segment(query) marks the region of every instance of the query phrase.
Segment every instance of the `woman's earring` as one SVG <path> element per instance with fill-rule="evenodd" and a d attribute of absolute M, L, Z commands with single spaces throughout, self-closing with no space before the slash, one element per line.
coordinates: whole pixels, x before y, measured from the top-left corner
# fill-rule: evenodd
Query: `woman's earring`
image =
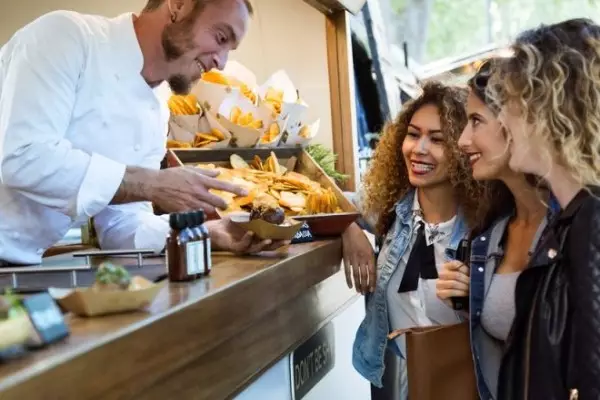
<path fill-rule="evenodd" d="M 174 23 L 176 22 L 176 16 L 175 14 L 171 14 L 171 22 Z"/>

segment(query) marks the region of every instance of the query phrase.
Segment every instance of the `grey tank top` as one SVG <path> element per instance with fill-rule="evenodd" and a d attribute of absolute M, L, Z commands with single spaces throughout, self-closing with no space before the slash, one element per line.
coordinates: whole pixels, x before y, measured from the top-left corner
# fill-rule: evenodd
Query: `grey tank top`
<path fill-rule="evenodd" d="M 484 330 L 491 336 L 501 341 L 506 341 L 515 316 L 515 300 L 514 295 L 517 280 L 521 272 L 517 272 L 504 274 L 494 274 L 484 302 L 481 318 L 481 324 Z"/>

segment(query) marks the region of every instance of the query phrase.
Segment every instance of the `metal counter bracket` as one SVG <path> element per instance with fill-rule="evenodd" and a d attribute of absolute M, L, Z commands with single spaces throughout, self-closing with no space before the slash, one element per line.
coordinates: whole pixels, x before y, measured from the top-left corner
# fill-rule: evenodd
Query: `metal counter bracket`
<path fill-rule="evenodd" d="M 98 250 L 79 252 L 72 254 L 72 258 L 85 258 L 85 265 L 80 265 L 72 266 L 68 265 L 68 258 L 65 263 L 61 265 L 59 259 L 53 260 L 52 265 L 46 265 L 42 264 L 33 266 L 10 266 L 10 264 L 3 264 L 9 266 L 4 266 L 0 265 L 0 275 L 11 275 L 12 289 L 18 289 L 19 275 L 39 273 L 60 273 L 69 272 L 71 277 L 71 286 L 76 288 L 78 283 L 77 272 L 82 271 L 88 271 L 96 269 L 93 259 L 102 258 L 100 259 L 111 258 L 136 258 L 137 262 L 136 267 L 143 268 L 144 257 L 157 256 L 158 254 L 152 250 L 110 250 L 106 251 Z"/>

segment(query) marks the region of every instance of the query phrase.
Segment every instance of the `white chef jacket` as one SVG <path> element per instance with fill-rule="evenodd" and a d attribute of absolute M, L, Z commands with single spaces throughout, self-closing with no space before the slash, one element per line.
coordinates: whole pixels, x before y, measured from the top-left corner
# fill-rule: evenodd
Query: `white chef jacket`
<path fill-rule="evenodd" d="M 69 229 L 83 223 L 90 217 L 95 217 L 95 225 L 102 248 L 163 248 L 168 226 L 166 219 L 153 215 L 151 203 L 143 202 L 114 206 L 108 206 L 121 182 L 127 165 L 158 169 L 165 152 L 168 110 L 141 76 L 143 57 L 133 26 L 133 14 L 126 14 L 113 19 L 58 10 L 45 15 L 18 31 L 0 51 L 0 260 L 16 263 L 40 263 L 43 252 L 62 238 Z"/>

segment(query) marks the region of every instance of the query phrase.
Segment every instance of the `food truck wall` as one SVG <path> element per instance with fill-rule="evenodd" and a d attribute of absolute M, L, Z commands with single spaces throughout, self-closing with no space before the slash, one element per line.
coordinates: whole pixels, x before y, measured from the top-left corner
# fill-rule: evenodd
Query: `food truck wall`
<path fill-rule="evenodd" d="M 325 16 L 301 0 L 254 0 L 255 15 L 252 20 L 248 34 L 238 49 L 231 54 L 231 59 L 238 61 L 251 70 L 256 75 L 259 85 L 272 74 L 280 69 L 284 69 L 296 86 L 304 100 L 309 106 L 308 121 L 321 120 L 320 129 L 315 141 L 332 148 L 332 131 L 329 78 L 328 72 L 326 30 Z M 0 45 L 8 41 L 15 31 L 42 14 L 59 9 L 74 10 L 79 12 L 113 16 L 128 12 L 140 12 L 147 0 L 104 0 L 100 1 L 84 0 L 22 0 L 2 8 L 2 22 L 0 26 Z"/>

